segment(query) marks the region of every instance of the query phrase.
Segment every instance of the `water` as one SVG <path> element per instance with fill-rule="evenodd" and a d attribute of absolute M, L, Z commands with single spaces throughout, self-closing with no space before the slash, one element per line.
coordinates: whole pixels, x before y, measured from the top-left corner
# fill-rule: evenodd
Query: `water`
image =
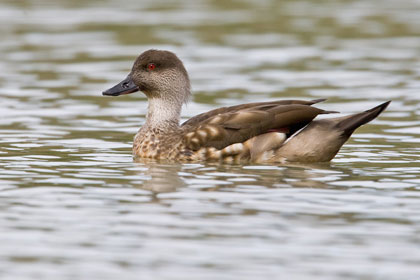
<path fill-rule="evenodd" d="M 0 4 L 0 180 L 0 279 L 418 279 L 420 272 L 420 147 L 420 16 L 420 1 L 411 0 L 329 1 L 130 1 L 5 1 Z M 101 97 L 101 92 L 126 76 L 136 55 L 150 48 L 170 49 L 181 57 L 190 73 L 195 97 L 183 111 L 185 119 L 201 112 L 221 106 L 283 98 L 329 99 L 318 107 L 347 114 L 364 110 L 392 98 L 392 104 L 378 119 L 358 130 L 330 164 L 273 166 L 269 165 L 168 164 L 146 161 L 134 163 L 131 157 L 132 138 L 144 120 L 146 101 L 141 93 L 115 98 Z"/>

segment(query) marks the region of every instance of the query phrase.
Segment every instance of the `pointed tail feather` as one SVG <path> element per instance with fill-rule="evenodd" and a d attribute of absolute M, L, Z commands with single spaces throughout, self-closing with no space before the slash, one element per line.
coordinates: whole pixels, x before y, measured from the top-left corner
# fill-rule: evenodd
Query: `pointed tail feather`
<path fill-rule="evenodd" d="M 344 132 L 345 136 L 346 135 L 350 136 L 354 131 L 356 129 L 362 125 L 363 125 L 376 118 L 381 112 L 385 110 L 390 103 L 392 101 L 388 101 L 386 102 L 381 104 L 375 107 L 363 112 L 355 114 L 345 118 L 336 125 Z"/>
<path fill-rule="evenodd" d="M 276 151 L 272 161 L 278 162 L 282 162 L 283 160 L 299 162 L 324 162 L 329 161 L 333 158 L 355 130 L 360 126 L 374 119 L 389 105 L 389 101 L 378 106 L 363 112 L 338 118 L 326 118 L 312 121 L 302 130 L 291 137 Z"/>

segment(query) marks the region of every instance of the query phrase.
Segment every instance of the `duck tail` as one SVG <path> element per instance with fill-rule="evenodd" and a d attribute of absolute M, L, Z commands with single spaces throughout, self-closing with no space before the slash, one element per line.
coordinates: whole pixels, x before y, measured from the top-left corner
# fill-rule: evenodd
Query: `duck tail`
<path fill-rule="evenodd" d="M 345 135 L 349 137 L 357 128 L 369 122 L 374 119 L 382 112 L 387 108 L 391 101 L 387 101 L 387 102 L 381 104 L 375 107 L 360 113 L 359 113 L 342 118 L 337 124 L 337 126 L 344 134 Z"/>
<path fill-rule="evenodd" d="M 329 161 L 333 158 L 355 130 L 362 125 L 374 119 L 389 105 L 390 101 L 363 112 L 351 115 L 335 118 L 325 118 L 312 121 L 303 129 L 288 139 L 280 148 L 276 150 L 273 161 L 283 161 L 281 160 L 304 162 L 324 162 Z"/>

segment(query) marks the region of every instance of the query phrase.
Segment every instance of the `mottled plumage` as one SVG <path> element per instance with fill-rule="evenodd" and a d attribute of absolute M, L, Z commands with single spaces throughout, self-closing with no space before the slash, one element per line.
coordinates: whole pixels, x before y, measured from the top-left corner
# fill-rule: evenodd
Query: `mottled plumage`
<path fill-rule="evenodd" d="M 175 54 L 167 51 L 149 50 L 140 55 L 136 60 L 130 73 L 126 79 L 102 94 L 115 96 L 134 92 L 140 90 L 148 97 L 149 105 L 145 123 L 134 137 L 133 152 L 134 157 L 186 161 L 200 161 L 209 160 L 229 162 L 273 162 L 296 161 L 311 162 L 331 160 L 356 128 L 375 118 L 388 106 L 387 102 L 365 112 L 343 117 L 314 120 L 319 114 L 336 113 L 311 106 L 325 100 L 321 99 L 309 101 L 287 100 L 252 103 L 220 108 L 198 115 L 179 125 L 182 106 L 190 98 L 190 84 L 188 75 L 182 63 Z"/>

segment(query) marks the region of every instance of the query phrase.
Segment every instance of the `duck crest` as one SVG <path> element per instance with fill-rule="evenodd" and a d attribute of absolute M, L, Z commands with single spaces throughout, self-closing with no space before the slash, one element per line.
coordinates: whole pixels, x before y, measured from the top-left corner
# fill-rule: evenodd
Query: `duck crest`
<path fill-rule="evenodd" d="M 329 161 L 335 156 L 341 147 L 358 127 L 374 119 L 389 105 L 390 101 L 363 112 L 338 118 L 314 119 L 321 114 L 338 113 L 324 110 L 311 106 L 325 100 L 319 99 L 310 101 L 294 100 L 285 100 L 251 103 L 219 108 L 197 115 L 180 125 L 179 121 L 182 107 L 190 95 L 190 84 L 188 75 L 182 63 L 176 55 L 167 51 L 149 50 L 139 56 L 127 78 L 117 85 L 103 92 L 103 95 L 117 96 L 141 90 L 147 96 L 149 103 L 146 121 L 134 138 L 133 149 L 134 157 L 183 161 L 202 161 L 209 160 L 227 162 L 281 163 L 287 161 L 310 162 Z"/>

